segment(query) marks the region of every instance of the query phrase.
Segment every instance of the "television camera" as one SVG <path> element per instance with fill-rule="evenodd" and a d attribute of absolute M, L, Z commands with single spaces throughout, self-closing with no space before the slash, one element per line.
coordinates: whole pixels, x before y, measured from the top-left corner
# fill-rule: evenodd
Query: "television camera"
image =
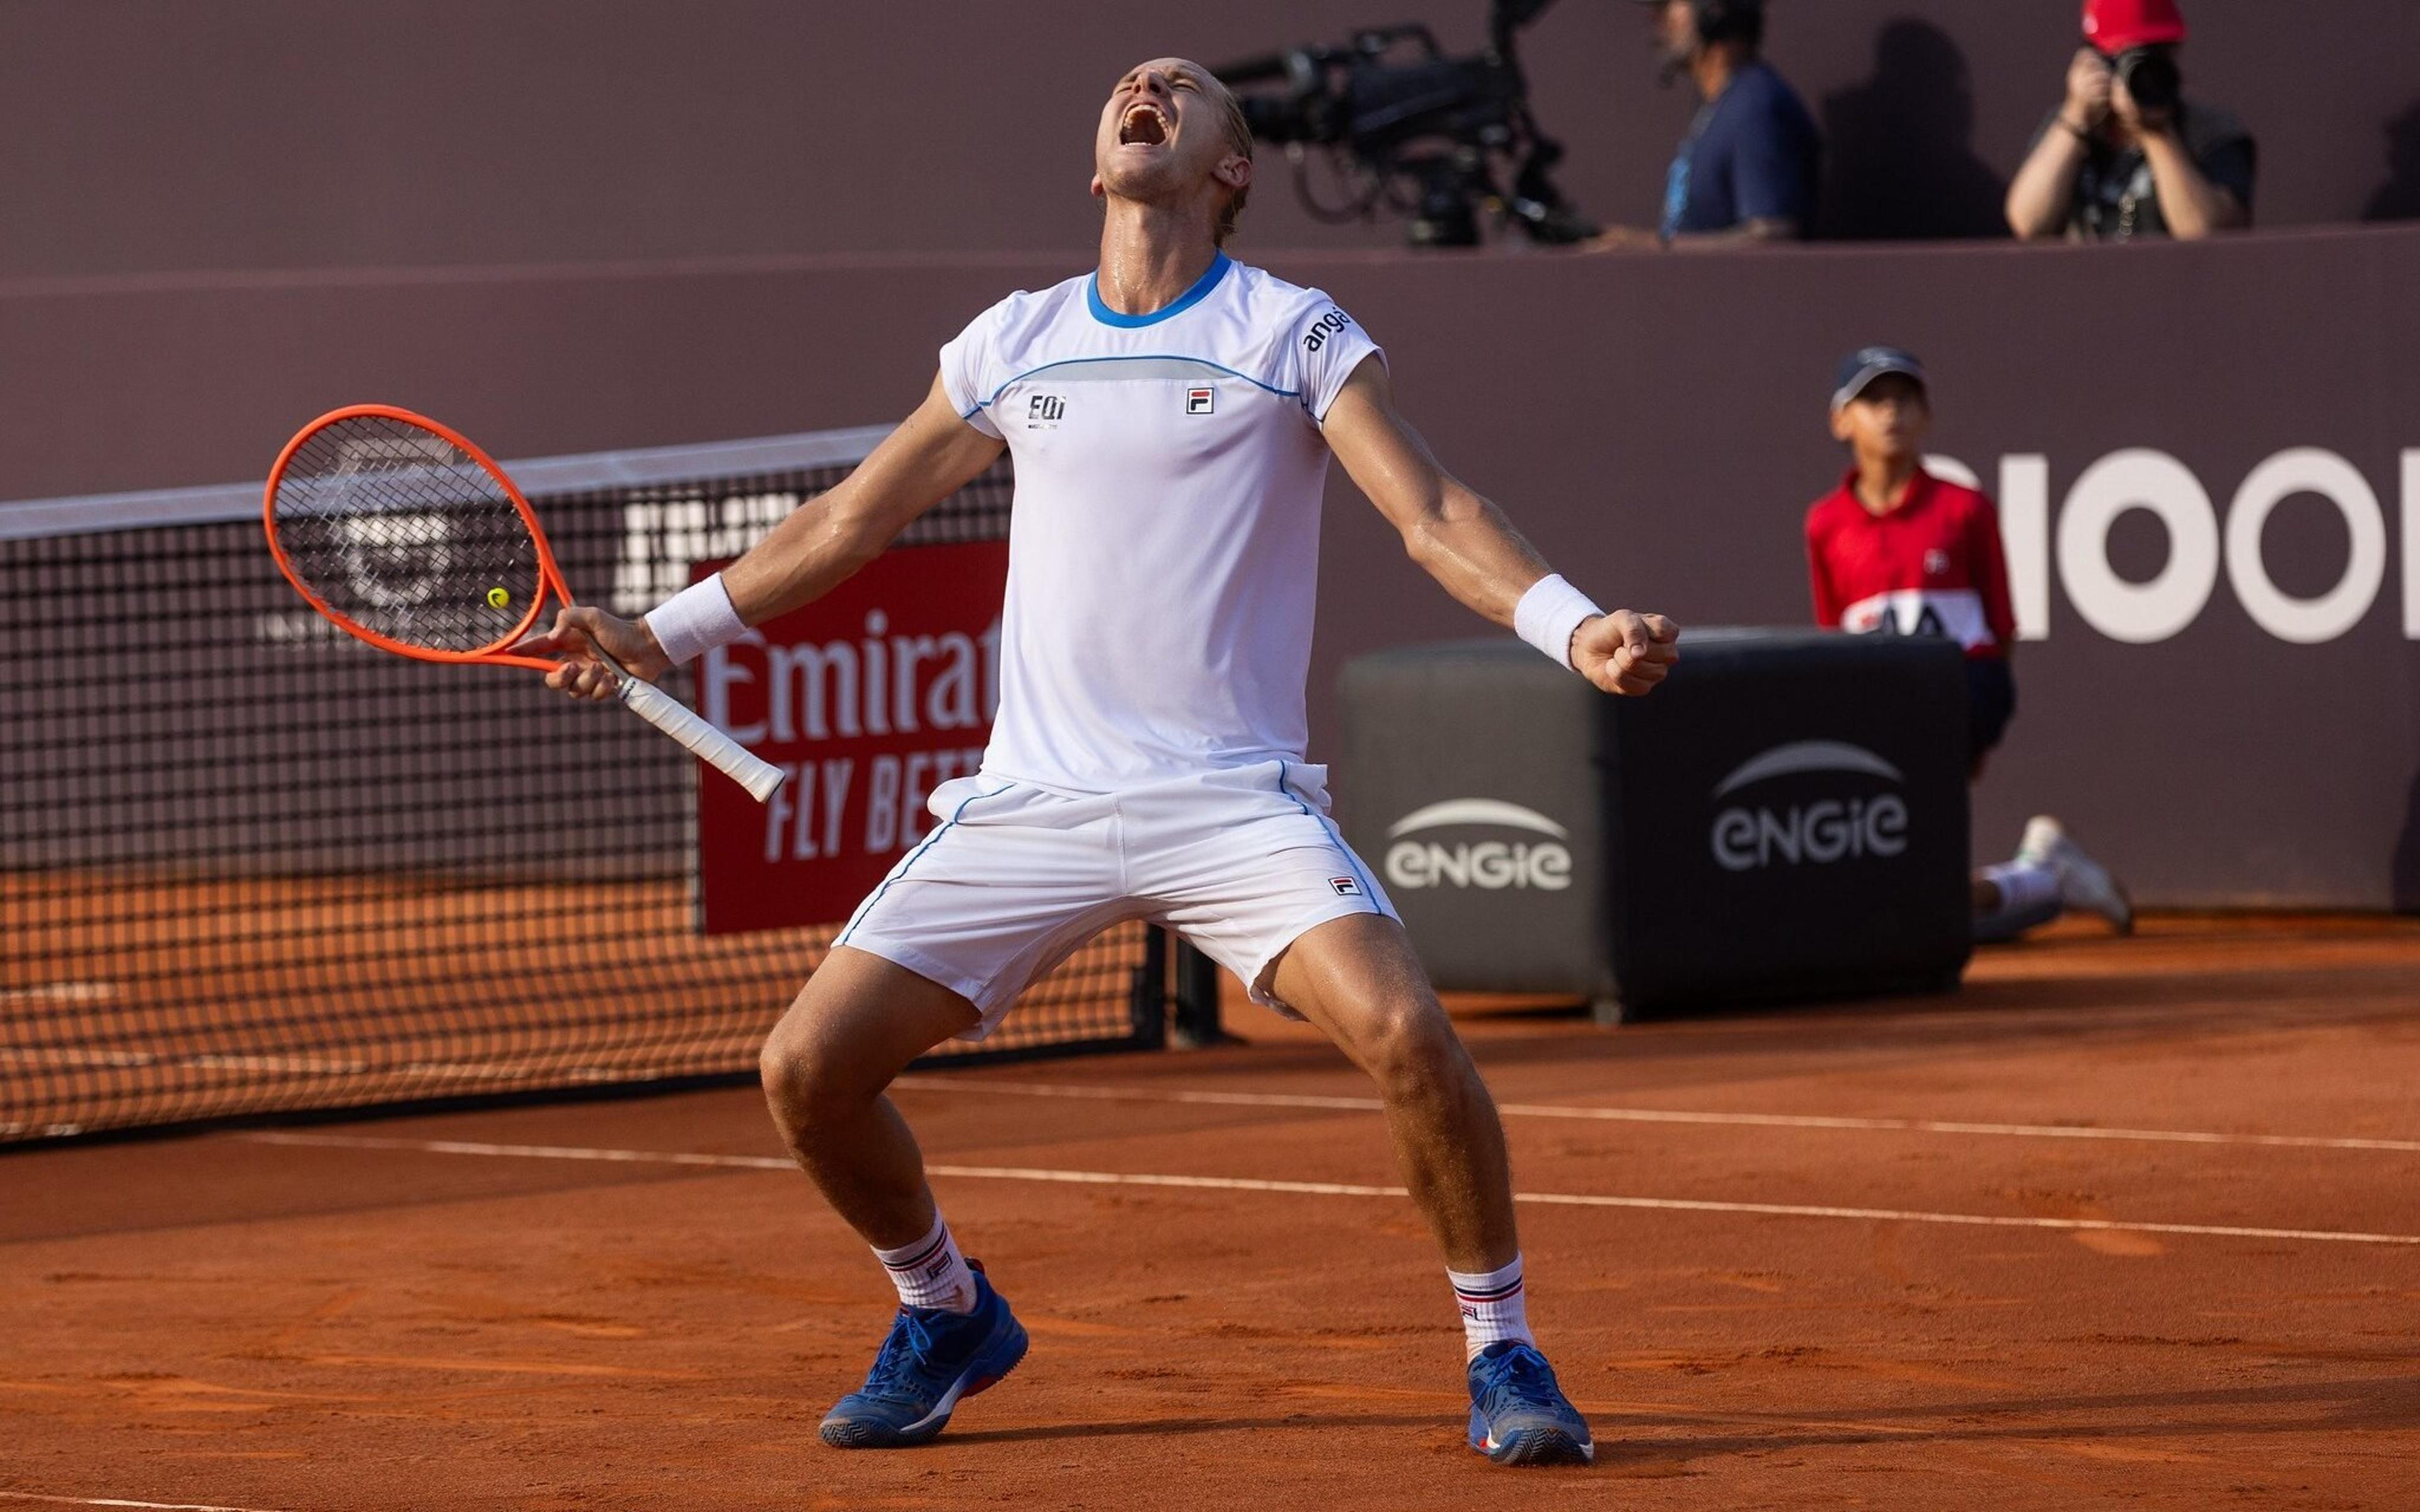
<path fill-rule="evenodd" d="M 1537 129 L 1515 53 L 1514 38 L 1554 0 L 1492 0 L 1488 46 L 1476 56 L 1448 57 L 1427 26 L 1414 23 L 1362 30 L 1342 46 L 1311 45 L 1231 63 L 1213 71 L 1237 94 L 1254 136 L 1285 148 L 1302 204 L 1314 218 L 1330 224 L 1371 218 L 1382 207 L 1410 218 L 1408 239 L 1416 247 L 1476 246 L 1482 239 L 1481 210 L 1544 243 L 1567 244 L 1594 236 L 1599 228 L 1578 215 L 1551 179 L 1564 148 Z M 1343 193 L 1325 200 L 1313 187 L 1308 160 L 1313 148 L 1324 149 Z M 1509 170 L 1509 190 L 1498 185 Z"/>

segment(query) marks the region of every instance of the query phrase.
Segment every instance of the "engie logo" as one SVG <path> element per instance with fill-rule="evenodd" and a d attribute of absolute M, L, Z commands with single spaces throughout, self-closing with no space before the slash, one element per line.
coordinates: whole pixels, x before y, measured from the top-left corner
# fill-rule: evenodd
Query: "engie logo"
<path fill-rule="evenodd" d="M 1824 797 L 1783 808 L 1737 804 L 1721 809 L 1714 816 L 1709 839 L 1714 858 L 1727 871 L 1742 872 L 1776 865 L 1826 865 L 1862 856 L 1894 857 L 1905 851 L 1909 811 L 1899 794 L 1886 791 Z M 1716 804 L 1743 790 L 1787 777 L 1821 773 L 1875 781 L 1902 784 L 1901 772 L 1874 753 L 1854 745 L 1820 740 L 1787 744 L 1763 752 L 1734 770 L 1713 792 Z"/>
<path fill-rule="evenodd" d="M 1409 890 L 1443 887 L 1497 890 L 1515 888 L 1559 891 L 1570 887 L 1572 856 L 1564 842 L 1569 837 L 1566 828 L 1536 811 L 1497 799 L 1466 798 L 1433 804 L 1404 817 L 1389 828 L 1385 868 L 1388 883 Z M 1545 839 L 1446 843 L 1411 838 L 1431 830 L 1471 827 L 1508 829 Z"/>

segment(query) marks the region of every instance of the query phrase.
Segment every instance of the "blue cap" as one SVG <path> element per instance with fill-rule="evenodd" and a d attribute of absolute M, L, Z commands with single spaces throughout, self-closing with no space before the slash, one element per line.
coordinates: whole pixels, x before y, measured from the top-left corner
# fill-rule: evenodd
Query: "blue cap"
<path fill-rule="evenodd" d="M 1904 349 L 1882 345 L 1862 348 L 1840 361 L 1830 405 L 1835 410 L 1852 402 L 1874 380 L 1888 374 L 1903 374 L 1929 390 L 1927 375 L 1920 360 Z"/>

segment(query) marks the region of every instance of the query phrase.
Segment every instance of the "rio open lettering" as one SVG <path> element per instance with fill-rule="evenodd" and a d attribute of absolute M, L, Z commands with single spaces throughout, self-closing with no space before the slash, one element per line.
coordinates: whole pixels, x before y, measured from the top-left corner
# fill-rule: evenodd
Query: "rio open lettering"
<path fill-rule="evenodd" d="M 2420 640 L 2420 450 L 2405 450 L 2398 458 L 2400 563 L 2390 561 L 2388 516 L 2378 486 L 2350 459 L 2321 448 L 2293 447 L 2274 453 L 2245 474 L 2223 517 L 2202 477 L 2183 460 L 2160 451 L 2134 447 L 2101 456 L 2077 476 L 2053 523 L 2050 457 L 2040 455 L 2007 455 L 1999 462 L 1997 499 L 2020 636 L 2029 641 L 2051 638 L 2053 572 L 2078 617 L 2111 640 L 2137 644 L 2160 643 L 2184 633 L 2203 616 L 2224 574 L 2243 614 L 2264 632 L 2291 645 L 2333 642 L 2356 629 L 2386 593 L 2391 568 L 2399 579 L 2404 638 Z M 2264 530 L 2280 504 L 2299 495 L 2322 500 L 2341 520 L 2347 550 L 2329 588 L 2312 597 L 2281 589 L 2265 555 Z M 2110 564 L 2109 535 L 2118 517 L 2139 509 L 2157 520 L 2166 539 L 2166 563 L 2149 581 L 2132 581 Z M 1927 464 L 1938 476 L 1980 487 L 1975 471 L 1950 457 L 1931 456 Z"/>

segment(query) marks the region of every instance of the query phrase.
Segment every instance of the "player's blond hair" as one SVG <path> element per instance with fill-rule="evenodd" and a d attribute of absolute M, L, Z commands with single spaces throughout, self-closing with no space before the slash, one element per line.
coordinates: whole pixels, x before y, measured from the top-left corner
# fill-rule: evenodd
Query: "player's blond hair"
<path fill-rule="evenodd" d="M 1219 110 L 1221 123 L 1233 152 L 1250 162 L 1255 154 L 1253 137 L 1238 99 L 1223 82 L 1205 73 L 1202 77 L 1205 96 L 1216 102 Z M 1215 241 L 1221 245 L 1233 235 L 1249 199 L 1250 186 L 1247 184 L 1233 193 L 1220 211 L 1214 231 Z"/>

